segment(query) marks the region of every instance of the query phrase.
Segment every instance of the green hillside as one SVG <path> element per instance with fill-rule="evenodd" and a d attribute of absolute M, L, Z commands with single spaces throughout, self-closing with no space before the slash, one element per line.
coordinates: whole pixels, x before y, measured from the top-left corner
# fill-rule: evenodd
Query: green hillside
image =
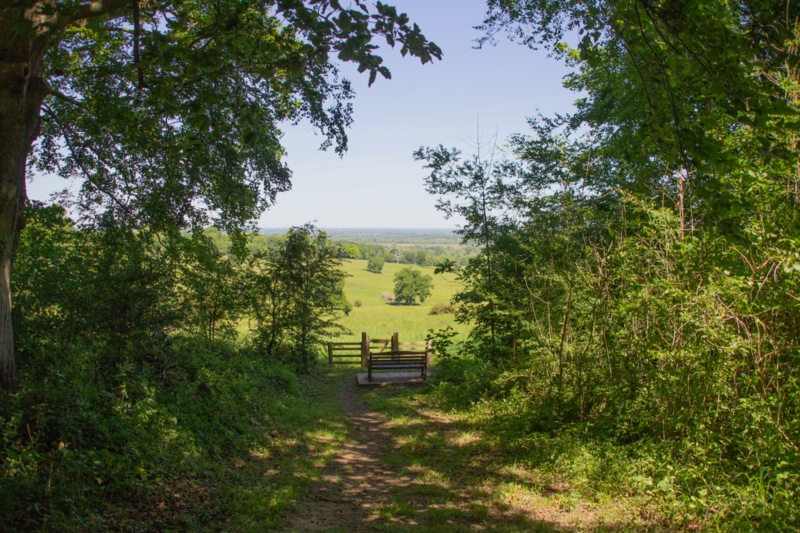
<path fill-rule="evenodd" d="M 381 299 L 381 295 L 385 292 L 392 294 L 394 285 L 393 275 L 407 265 L 387 263 L 379 275 L 366 270 L 367 260 L 347 260 L 343 266 L 344 270 L 353 277 L 347 278 L 345 290 L 348 299 L 351 303 L 356 299 L 362 299 L 363 307 L 353 309 L 349 316 L 342 318 L 342 324 L 353 332 L 352 335 L 340 337 L 338 341 L 360 340 L 362 331 L 366 331 L 372 338 L 385 338 L 395 331 L 399 333 L 400 339 L 405 341 L 424 340 L 429 329 L 437 330 L 450 325 L 457 331 L 464 334 L 470 330 L 468 326 L 456 324 L 453 315 L 429 315 L 430 308 L 435 303 L 447 303 L 459 289 L 460 285 L 453 274 L 434 275 L 434 267 L 412 267 L 434 277 L 432 295 L 424 303 L 411 306 L 395 304 Z"/>

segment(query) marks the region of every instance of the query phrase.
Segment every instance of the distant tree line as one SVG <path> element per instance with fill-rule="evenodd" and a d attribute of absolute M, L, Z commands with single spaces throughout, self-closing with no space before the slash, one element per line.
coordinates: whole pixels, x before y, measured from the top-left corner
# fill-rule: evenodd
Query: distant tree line
<path fill-rule="evenodd" d="M 470 246 L 418 245 L 411 249 L 405 246 L 350 242 L 351 241 L 337 241 L 342 247 L 343 258 L 368 260 L 373 257 L 380 257 L 387 263 L 422 266 L 435 266 L 449 261 L 460 265 L 466 265 L 470 257 L 477 255 L 480 249 Z"/>
<path fill-rule="evenodd" d="M 255 253 L 268 252 L 273 253 L 279 250 L 285 238 L 285 234 L 263 235 L 257 232 L 252 232 L 247 235 L 247 247 L 250 253 Z M 208 239 L 218 253 L 229 254 L 232 249 L 232 242 L 229 235 L 220 231 L 217 227 L 211 226 L 203 230 L 203 235 Z"/>
<path fill-rule="evenodd" d="M 416 245 L 431 246 L 436 245 L 453 246 L 462 244 L 462 238 L 455 230 L 451 231 L 423 230 L 416 231 L 410 230 L 403 231 L 395 230 L 388 230 L 384 231 L 367 229 L 346 231 L 332 229 L 328 231 L 331 240 L 359 243 L 381 244 L 394 246 L 399 245 Z"/>

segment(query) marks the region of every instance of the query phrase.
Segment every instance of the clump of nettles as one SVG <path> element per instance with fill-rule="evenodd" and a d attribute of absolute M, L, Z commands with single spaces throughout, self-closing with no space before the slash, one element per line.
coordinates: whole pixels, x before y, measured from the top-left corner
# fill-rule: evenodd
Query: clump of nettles
<path fill-rule="evenodd" d="M 353 307 L 362 307 L 363 303 L 362 300 L 357 298 L 358 299 L 355 299 L 353 303 Z"/>

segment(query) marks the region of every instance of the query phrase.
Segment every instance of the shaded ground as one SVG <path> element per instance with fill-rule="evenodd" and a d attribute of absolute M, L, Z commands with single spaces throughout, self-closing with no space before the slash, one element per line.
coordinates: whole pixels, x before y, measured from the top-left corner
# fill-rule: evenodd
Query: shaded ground
<path fill-rule="evenodd" d="M 355 380 L 349 376 L 344 381 L 336 400 L 346 411 L 352 425 L 353 437 L 323 470 L 319 479 L 311 484 L 307 496 L 298 503 L 298 508 L 291 520 L 290 531 L 320 531 L 344 525 L 353 526 L 368 522 L 378 504 L 388 498 L 392 488 L 409 483 L 409 478 L 398 479 L 395 471 L 384 464 L 385 455 L 392 445 L 392 440 L 385 426 L 383 416 L 369 409 L 357 396 Z"/>
<path fill-rule="evenodd" d="M 354 376 L 347 375 L 336 400 L 346 411 L 351 424 L 350 439 L 310 485 L 307 495 L 297 502 L 297 510 L 288 517 L 282 531 L 294 533 L 309 532 L 394 531 L 435 532 L 485 531 L 502 532 L 655 531 L 664 530 L 623 497 L 576 494 L 566 481 L 541 478 L 504 456 L 464 419 L 446 414 L 425 402 L 423 388 L 387 388 L 357 391 Z"/>

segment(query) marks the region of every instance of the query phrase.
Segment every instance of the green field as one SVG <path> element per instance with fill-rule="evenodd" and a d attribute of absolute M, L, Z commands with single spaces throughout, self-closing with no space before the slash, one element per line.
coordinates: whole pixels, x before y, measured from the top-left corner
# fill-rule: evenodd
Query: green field
<path fill-rule="evenodd" d="M 349 316 L 342 318 L 341 323 L 352 331 L 352 335 L 346 335 L 335 339 L 339 341 L 361 340 L 361 332 L 367 332 L 371 338 L 388 338 L 394 331 L 398 332 L 401 341 L 415 341 L 424 340 L 429 329 L 437 330 L 450 325 L 459 333 L 466 334 L 470 326 L 455 323 L 453 315 L 429 315 L 430 308 L 435 303 L 445 303 L 450 301 L 452 297 L 461 287 L 453 274 L 434 275 L 434 267 L 412 267 L 432 276 L 434 280 L 432 294 L 424 303 L 411 306 L 395 304 L 381 300 L 383 292 L 394 293 L 394 274 L 406 266 L 394 263 L 386 263 L 381 274 L 366 271 L 367 260 L 347 260 L 342 267 L 351 277 L 346 279 L 345 291 L 347 298 L 351 303 L 356 299 L 362 299 L 363 307 L 353 309 Z"/>

